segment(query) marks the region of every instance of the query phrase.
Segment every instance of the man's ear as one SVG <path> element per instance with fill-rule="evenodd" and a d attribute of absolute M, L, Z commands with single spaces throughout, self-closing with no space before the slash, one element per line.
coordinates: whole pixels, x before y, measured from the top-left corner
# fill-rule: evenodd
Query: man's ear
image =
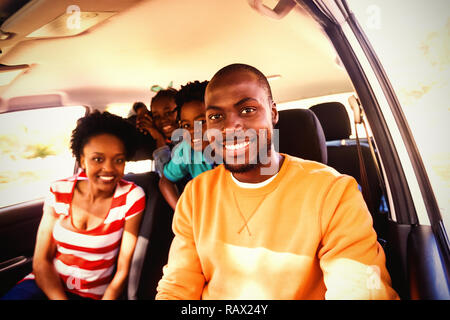
<path fill-rule="evenodd" d="M 273 128 L 278 122 L 279 116 L 278 111 L 276 105 L 276 103 L 272 101 L 271 104 L 271 108 L 272 118 Z"/>

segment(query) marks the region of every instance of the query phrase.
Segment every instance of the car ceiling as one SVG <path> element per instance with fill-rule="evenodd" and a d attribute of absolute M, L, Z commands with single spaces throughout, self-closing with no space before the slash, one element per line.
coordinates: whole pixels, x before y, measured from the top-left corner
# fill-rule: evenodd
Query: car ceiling
<path fill-rule="evenodd" d="M 58 1 L 59 8 L 47 1 L 34 1 L 40 5 L 35 13 L 38 18 L 31 20 L 29 16 L 12 15 L 2 26 L 9 25 L 9 32 L 17 32 L 16 36 L 8 42 L 0 41 L 3 53 L 0 57 L 0 64 L 11 65 L 29 64 L 30 68 L 7 86 L 0 87 L 0 109 L 7 110 L 11 101 L 16 97 L 54 93 L 62 95 L 64 104 L 82 104 L 101 109 L 111 102 L 132 102 L 138 100 L 148 102 L 154 93 L 149 90 L 152 85 L 166 86 L 173 80 L 173 86 L 177 88 L 189 81 L 210 79 L 219 68 L 234 62 L 248 63 L 260 69 L 266 76 L 281 75 L 280 79 L 270 81 L 276 102 L 282 102 L 351 91 L 353 87 L 344 69 L 338 66 L 334 49 L 318 24 L 298 6 L 281 20 L 270 19 L 251 9 L 246 0 L 187 0 L 71 1 Z M 77 4 L 82 11 L 116 11 L 112 17 L 77 36 L 41 39 L 26 39 L 25 35 L 65 12 L 67 6 Z M 274 5 L 277 1 L 264 1 L 269 5 Z"/>

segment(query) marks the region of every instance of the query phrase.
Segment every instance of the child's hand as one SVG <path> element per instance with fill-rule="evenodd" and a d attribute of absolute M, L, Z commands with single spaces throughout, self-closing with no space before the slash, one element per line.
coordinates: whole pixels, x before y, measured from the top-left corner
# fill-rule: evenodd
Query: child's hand
<path fill-rule="evenodd" d="M 157 143 L 157 147 L 160 147 L 166 144 L 165 141 L 164 135 L 154 126 L 152 118 L 147 114 L 142 115 L 144 116 L 137 117 L 136 122 L 136 126 L 138 130 L 145 134 L 149 134 L 155 139 Z"/>

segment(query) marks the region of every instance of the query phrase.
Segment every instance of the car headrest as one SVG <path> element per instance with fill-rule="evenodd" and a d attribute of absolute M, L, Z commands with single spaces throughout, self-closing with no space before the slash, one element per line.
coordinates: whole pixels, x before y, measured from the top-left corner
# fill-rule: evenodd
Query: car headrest
<path fill-rule="evenodd" d="M 155 148 L 148 144 L 146 145 L 144 144 L 140 144 L 136 151 L 136 152 L 130 161 L 138 161 L 152 159 L 153 161 L 153 151 Z M 148 142 L 153 144 L 149 138 Z M 145 142 L 144 138 L 143 141 L 144 142 Z"/>
<path fill-rule="evenodd" d="M 153 159 L 153 152 L 156 148 L 156 142 L 151 135 L 147 134 L 146 135 L 137 130 L 136 129 L 136 133 L 137 147 L 136 152 L 130 161 L 137 161 L 144 160 Z M 136 122 L 136 117 L 137 116 L 133 115 L 126 119 L 134 126 Z"/>
<path fill-rule="evenodd" d="M 279 152 L 285 153 L 297 157 L 304 159 L 316 161 L 326 164 L 327 162 L 327 150 L 325 138 L 323 130 L 319 121 L 313 112 L 307 109 L 294 109 L 290 110 L 279 111 L 279 120 L 274 129 L 279 129 Z"/>
<path fill-rule="evenodd" d="M 329 102 L 327 103 L 322 103 L 311 107 L 310 110 L 313 111 L 318 118 L 323 128 L 325 135 L 326 141 L 348 139 L 351 134 L 351 128 L 349 116 L 343 104 L 336 102 Z"/>

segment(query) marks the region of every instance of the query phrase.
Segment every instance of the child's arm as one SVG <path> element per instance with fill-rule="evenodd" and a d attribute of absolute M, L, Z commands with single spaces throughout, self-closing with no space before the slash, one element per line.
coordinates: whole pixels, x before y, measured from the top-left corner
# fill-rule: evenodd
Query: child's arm
<path fill-rule="evenodd" d="M 163 173 L 159 181 L 159 187 L 162 194 L 170 206 L 175 210 L 176 205 L 180 195 L 177 187 L 175 183 L 171 182 L 168 178 L 167 180 Z"/>

